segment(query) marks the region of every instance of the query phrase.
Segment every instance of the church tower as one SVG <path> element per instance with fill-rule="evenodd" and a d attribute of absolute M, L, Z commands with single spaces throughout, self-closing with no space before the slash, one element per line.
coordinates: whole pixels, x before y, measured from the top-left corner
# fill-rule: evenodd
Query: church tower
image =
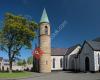
<path fill-rule="evenodd" d="M 39 47 L 42 48 L 40 49 L 44 51 L 44 53 L 40 58 L 39 64 L 40 62 L 39 67 L 40 67 L 39 71 L 43 73 L 51 72 L 51 44 L 50 31 L 50 26 L 48 17 L 45 9 L 44 8 L 43 13 L 40 21 L 39 28 L 40 28 L 39 31 Z"/>

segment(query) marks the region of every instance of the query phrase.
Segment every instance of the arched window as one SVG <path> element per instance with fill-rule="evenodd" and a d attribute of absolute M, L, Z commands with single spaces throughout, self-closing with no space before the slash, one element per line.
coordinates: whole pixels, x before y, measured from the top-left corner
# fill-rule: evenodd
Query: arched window
<path fill-rule="evenodd" d="M 63 65 L 63 59 L 61 57 L 60 62 L 60 66 L 62 69 Z"/>
<path fill-rule="evenodd" d="M 49 27 L 45 26 L 45 34 L 49 35 L 48 34 L 48 28 Z"/>
<path fill-rule="evenodd" d="M 55 68 L 55 58 L 53 58 L 53 68 Z"/>

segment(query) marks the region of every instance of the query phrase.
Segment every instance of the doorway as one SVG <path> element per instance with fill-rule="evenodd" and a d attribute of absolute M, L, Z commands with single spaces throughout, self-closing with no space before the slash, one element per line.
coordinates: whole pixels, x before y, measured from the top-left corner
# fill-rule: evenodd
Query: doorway
<path fill-rule="evenodd" d="M 85 59 L 85 70 L 86 72 L 90 70 L 89 67 L 90 69 L 90 64 L 89 59 L 87 56 Z"/>

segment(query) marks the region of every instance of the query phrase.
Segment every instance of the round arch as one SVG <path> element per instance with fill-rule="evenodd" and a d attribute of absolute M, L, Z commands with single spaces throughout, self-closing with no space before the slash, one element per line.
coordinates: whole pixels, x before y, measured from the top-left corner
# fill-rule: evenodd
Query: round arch
<path fill-rule="evenodd" d="M 89 57 L 86 57 L 85 60 L 85 71 L 90 71 L 90 64 Z"/>

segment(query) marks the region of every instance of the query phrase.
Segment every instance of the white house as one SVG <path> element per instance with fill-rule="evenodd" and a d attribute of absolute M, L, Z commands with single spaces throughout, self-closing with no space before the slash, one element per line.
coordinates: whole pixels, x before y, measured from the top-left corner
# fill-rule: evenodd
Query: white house
<path fill-rule="evenodd" d="M 9 69 L 9 60 L 7 59 L 3 59 L 3 57 L 0 57 L 0 71 L 8 71 Z M 18 63 L 14 62 L 12 64 L 12 70 L 13 70 L 17 71 L 15 70 L 22 71 L 24 70 L 24 66 L 17 66 L 17 64 Z"/>
<path fill-rule="evenodd" d="M 2 65 L 3 61 L 3 59 L 4 58 L 0 57 L 0 72 L 2 69 L 3 63 Z"/>

